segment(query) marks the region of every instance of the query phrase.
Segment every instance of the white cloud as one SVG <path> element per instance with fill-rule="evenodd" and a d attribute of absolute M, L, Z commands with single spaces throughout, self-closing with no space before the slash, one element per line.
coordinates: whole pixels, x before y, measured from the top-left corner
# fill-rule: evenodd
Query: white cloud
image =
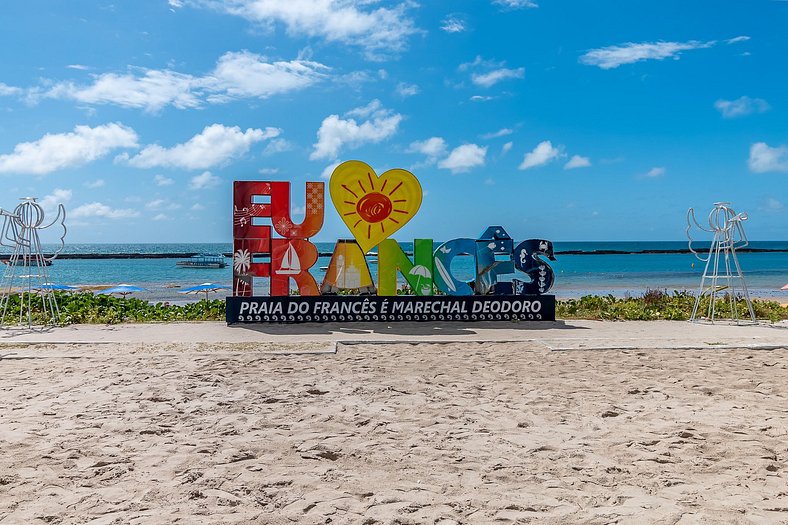
<path fill-rule="evenodd" d="M 403 97 L 407 97 L 417 95 L 420 91 L 418 86 L 413 84 L 408 84 L 403 82 L 399 82 L 396 88 L 396 92 L 399 96 Z"/>
<path fill-rule="evenodd" d="M 351 118 L 343 119 L 336 115 L 330 115 L 324 119 L 317 133 L 318 141 L 314 145 L 314 150 L 310 156 L 311 160 L 328 159 L 335 159 L 338 155 L 343 146 L 357 147 L 365 143 L 378 143 L 394 135 L 403 117 L 399 114 L 383 108 L 378 100 L 373 100 L 369 105 L 349 111 L 346 116 Z M 370 119 L 359 123 L 351 117 L 366 118 Z"/>
<path fill-rule="evenodd" d="M 190 179 L 189 186 L 191 189 L 196 190 L 208 189 L 217 186 L 221 182 L 220 178 L 212 174 L 208 171 L 206 171 L 201 174 L 193 177 Z"/>
<path fill-rule="evenodd" d="M 749 115 L 755 113 L 763 113 L 769 110 L 770 106 L 765 100 L 757 98 L 752 98 L 743 96 L 735 100 L 726 100 L 720 99 L 715 102 L 714 107 L 721 113 L 724 118 L 734 118 Z"/>
<path fill-rule="evenodd" d="M 573 169 L 582 168 L 591 166 L 591 162 L 589 158 L 578 155 L 573 155 L 570 159 L 564 166 L 565 170 Z"/>
<path fill-rule="evenodd" d="M 122 75 L 110 73 L 95 76 L 93 84 L 86 86 L 80 86 L 70 82 L 58 83 L 42 95 L 47 98 L 68 99 L 87 104 L 112 104 L 132 108 L 141 108 L 151 112 L 157 111 L 168 105 L 181 109 L 194 108 L 201 106 L 201 99 L 193 90 L 198 84 L 194 77 L 169 71 L 146 70 L 142 76 L 131 74 Z"/>
<path fill-rule="evenodd" d="M 268 143 L 263 151 L 263 155 L 271 155 L 288 151 L 292 150 L 296 147 L 294 145 L 285 139 L 273 139 Z"/>
<path fill-rule="evenodd" d="M 628 43 L 590 50 L 580 57 L 580 62 L 587 65 L 591 65 L 606 69 L 613 69 L 625 64 L 629 64 L 645 60 L 662 60 L 666 58 L 678 59 L 682 51 L 707 48 L 712 47 L 716 42 L 687 41 L 689 42 L 658 42 Z"/>
<path fill-rule="evenodd" d="M 61 169 L 82 166 L 98 159 L 119 148 L 136 148 L 138 136 L 134 130 L 119 123 L 110 123 L 93 128 L 82 125 L 76 126 L 73 132 L 58 134 L 48 134 L 36 141 L 17 144 L 13 153 L 0 155 L 0 173 L 26 173 L 42 175 Z"/>
<path fill-rule="evenodd" d="M 331 176 L 333 172 L 342 162 L 341 160 L 338 160 L 325 167 L 321 173 L 320 178 L 328 180 Z"/>
<path fill-rule="evenodd" d="M 429 159 L 430 163 L 436 162 L 438 157 L 442 156 L 446 153 L 447 147 L 445 140 L 440 137 L 432 137 L 423 141 L 418 141 L 412 142 L 406 151 L 412 153 L 420 153 L 426 155 Z"/>
<path fill-rule="evenodd" d="M 489 101 L 494 99 L 494 97 L 490 96 L 485 96 L 475 95 L 470 97 L 470 100 L 474 102 L 484 102 Z"/>
<path fill-rule="evenodd" d="M 22 94 L 23 90 L 16 87 L 9 86 L 1 82 L 0 83 L 0 96 L 10 96 Z"/>
<path fill-rule="evenodd" d="M 220 58 L 213 73 L 200 82 L 215 94 L 207 98 L 212 102 L 221 102 L 229 98 L 268 98 L 274 95 L 300 90 L 317 82 L 325 77 L 324 72 L 330 68 L 315 62 L 301 60 L 268 62 L 262 56 L 246 51 L 234 53 L 228 52 Z"/>
<path fill-rule="evenodd" d="M 766 209 L 772 211 L 780 211 L 784 209 L 784 206 L 782 202 L 772 197 L 771 197 L 766 200 Z"/>
<path fill-rule="evenodd" d="M 546 140 L 541 142 L 530 152 L 525 155 L 523 160 L 519 167 L 520 170 L 524 170 L 545 165 L 562 155 L 560 149 L 553 146 L 550 140 Z"/>
<path fill-rule="evenodd" d="M 205 206 L 199 203 L 196 203 L 192 205 L 190 209 L 193 211 L 200 211 L 205 210 Z"/>
<path fill-rule="evenodd" d="M 742 36 L 738 36 L 724 41 L 728 44 L 733 44 L 750 40 L 752 38 L 743 34 Z"/>
<path fill-rule="evenodd" d="M 765 143 L 759 142 L 751 145 L 749 158 L 748 162 L 750 171 L 758 173 L 773 172 L 788 172 L 788 145 L 782 145 L 774 147 L 770 147 Z"/>
<path fill-rule="evenodd" d="M 158 186 L 168 186 L 174 184 L 174 179 L 158 174 L 154 176 L 154 183 Z"/>
<path fill-rule="evenodd" d="M 66 68 L 71 69 L 83 71 L 85 71 L 90 69 L 89 67 L 81 64 L 71 64 L 66 66 Z"/>
<path fill-rule="evenodd" d="M 271 175 L 275 174 L 279 172 L 279 168 L 260 168 L 258 171 L 259 174 L 264 175 Z"/>
<path fill-rule="evenodd" d="M 525 70 L 523 67 L 515 69 L 502 68 L 481 74 L 473 74 L 471 78 L 473 83 L 482 87 L 488 88 L 502 81 L 509 79 L 520 79 L 524 78 Z"/>
<path fill-rule="evenodd" d="M 164 213 L 160 213 L 155 216 L 154 216 L 152 220 L 155 221 L 160 221 L 169 220 L 170 218 L 169 216 Z"/>
<path fill-rule="evenodd" d="M 481 135 L 481 139 L 488 140 L 505 136 L 511 135 L 513 132 L 513 130 L 508 128 L 503 128 L 498 131 Z"/>
<path fill-rule="evenodd" d="M 225 53 L 218 61 L 215 68 L 210 74 L 200 77 L 167 70 L 141 70 L 137 68 L 126 74 L 107 73 L 93 76 L 93 83 L 88 85 L 78 85 L 72 82 L 58 83 L 42 92 L 31 90 L 31 100 L 42 97 L 74 100 L 87 104 L 110 104 L 156 112 L 169 105 L 182 109 L 201 107 L 205 103 L 220 103 L 239 98 L 265 98 L 302 89 L 323 79 L 328 68 L 320 63 L 299 60 L 268 62 L 265 57 L 246 51 Z"/>
<path fill-rule="evenodd" d="M 56 211 L 58 204 L 64 204 L 64 205 L 70 201 L 73 195 L 72 189 L 55 189 L 53 192 L 38 200 L 38 202 L 45 212 L 52 213 Z"/>
<path fill-rule="evenodd" d="M 449 169 L 453 173 L 467 172 L 473 168 L 485 165 L 485 159 L 487 151 L 487 147 L 482 147 L 475 144 L 465 144 L 452 150 L 448 157 L 442 160 L 438 164 L 438 168 Z"/>
<path fill-rule="evenodd" d="M 488 88 L 504 80 L 524 78 L 525 68 L 520 68 L 512 69 L 504 67 L 507 63 L 484 59 L 480 56 L 476 56 L 474 61 L 462 64 L 458 67 L 459 71 L 465 71 L 472 70 L 471 79 L 474 84 L 481 87 Z"/>
<path fill-rule="evenodd" d="M 145 204 L 145 208 L 149 210 L 176 210 L 181 208 L 181 205 L 166 199 L 159 198 L 152 200 Z"/>
<path fill-rule="evenodd" d="M 118 219 L 138 217 L 141 214 L 137 211 L 132 209 L 114 209 L 102 203 L 94 202 L 93 203 L 82 205 L 69 212 L 70 218 L 82 218 L 97 217 L 111 219 Z"/>
<path fill-rule="evenodd" d="M 367 0 L 229 0 L 223 1 L 201 0 L 179 0 L 184 4 L 200 7 L 206 6 L 237 16 L 271 29 L 277 24 L 283 24 L 288 35 L 323 38 L 327 41 L 358 47 L 370 59 L 376 60 L 403 51 L 408 37 L 416 32 L 413 21 L 406 16 L 406 9 L 412 4 L 406 1 L 392 8 L 374 7 L 378 2 Z"/>
<path fill-rule="evenodd" d="M 501 149 L 501 154 L 504 155 L 508 153 L 512 148 L 513 146 L 513 141 L 512 143 L 511 141 L 504 144 Z"/>
<path fill-rule="evenodd" d="M 200 134 L 196 135 L 183 144 L 178 144 L 170 148 L 165 148 L 155 144 L 147 146 L 135 156 L 127 159 L 122 155 L 119 160 L 128 160 L 129 165 L 140 168 L 165 167 L 174 167 L 188 169 L 204 169 L 216 166 L 246 154 L 254 143 L 275 137 L 281 133 L 281 129 L 269 127 L 264 130 L 248 128 L 245 132 L 238 127 L 226 127 L 220 124 L 214 124 L 204 128 Z"/>
<path fill-rule="evenodd" d="M 466 23 L 463 19 L 456 15 L 449 15 L 442 20 L 440 28 L 442 31 L 450 33 L 457 33 L 466 31 L 467 29 Z"/>
<path fill-rule="evenodd" d="M 494 0 L 493 3 L 510 9 L 538 8 L 538 4 L 532 0 Z"/>
<path fill-rule="evenodd" d="M 663 167 L 654 167 L 648 171 L 645 175 L 648 177 L 654 178 L 659 177 L 665 174 L 667 170 Z"/>
<path fill-rule="evenodd" d="M 93 181 L 88 181 L 84 183 L 84 186 L 89 189 L 95 189 L 106 186 L 105 185 L 105 181 L 102 179 L 97 179 Z"/>

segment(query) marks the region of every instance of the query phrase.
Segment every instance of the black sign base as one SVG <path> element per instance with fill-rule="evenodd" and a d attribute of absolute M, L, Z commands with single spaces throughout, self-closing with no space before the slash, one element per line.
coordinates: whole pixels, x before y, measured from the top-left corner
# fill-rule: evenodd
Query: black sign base
<path fill-rule="evenodd" d="M 466 321 L 494 321 L 511 320 L 534 321 L 555 321 L 555 295 L 483 296 L 337 296 L 243 297 L 228 297 L 226 301 L 226 324 L 271 322 L 280 323 L 335 322 Z"/>

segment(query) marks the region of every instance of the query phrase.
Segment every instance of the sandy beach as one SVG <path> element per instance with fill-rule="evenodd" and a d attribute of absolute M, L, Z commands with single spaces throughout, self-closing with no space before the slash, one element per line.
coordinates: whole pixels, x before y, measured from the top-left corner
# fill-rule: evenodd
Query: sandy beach
<path fill-rule="evenodd" d="M 669 323 L 567 321 L 563 323 L 402 326 L 362 325 L 353 330 L 329 325 L 227 327 L 222 323 L 65 327 L 42 333 L 0 332 L 0 451 L 0 523 L 357 523 L 361 524 L 480 523 L 788 523 L 788 325 L 716 326 Z"/>

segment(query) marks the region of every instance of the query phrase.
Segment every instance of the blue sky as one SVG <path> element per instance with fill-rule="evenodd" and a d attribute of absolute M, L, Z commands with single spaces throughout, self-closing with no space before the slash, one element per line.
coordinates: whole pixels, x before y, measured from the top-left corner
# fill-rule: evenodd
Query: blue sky
<path fill-rule="evenodd" d="M 788 2 L 779 0 L 656 2 L 520 0 L 386 1 L 362 0 L 242 0 L 52 1 L 4 1 L 0 35 L 0 207 L 13 208 L 19 197 L 37 196 L 47 208 L 60 201 L 68 208 L 69 242 L 230 242 L 232 180 L 291 180 L 295 207 L 303 207 L 304 181 L 324 180 L 339 161 L 361 159 L 380 172 L 397 167 L 412 170 L 426 191 L 420 213 L 396 235 L 397 239 L 474 237 L 490 225 L 503 225 L 515 239 L 539 237 L 555 240 L 682 240 L 686 208 L 695 207 L 703 214 L 719 199 L 750 215 L 746 228 L 752 240 L 788 240 Z M 332 206 L 328 206 L 325 225 L 316 241 L 350 237 Z"/>

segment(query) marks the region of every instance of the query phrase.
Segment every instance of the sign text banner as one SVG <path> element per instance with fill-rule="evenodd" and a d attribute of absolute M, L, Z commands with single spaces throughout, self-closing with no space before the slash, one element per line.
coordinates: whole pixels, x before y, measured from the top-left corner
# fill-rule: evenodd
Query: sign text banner
<path fill-rule="evenodd" d="M 412 321 L 499 321 L 504 320 L 555 321 L 555 295 L 483 296 L 379 296 L 329 295 L 323 296 L 284 296 L 228 297 L 226 304 L 226 320 L 228 324 L 268 322 L 297 323 L 309 322 Z"/>

